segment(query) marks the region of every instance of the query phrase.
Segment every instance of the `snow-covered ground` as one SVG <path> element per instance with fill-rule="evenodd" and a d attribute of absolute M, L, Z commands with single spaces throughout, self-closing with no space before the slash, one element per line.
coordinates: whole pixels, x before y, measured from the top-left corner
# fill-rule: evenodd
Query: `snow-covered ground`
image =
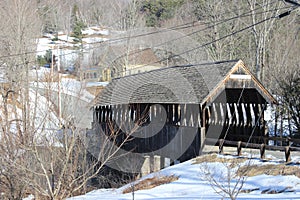
<path fill-rule="evenodd" d="M 141 199 L 145 200 L 156 199 L 162 200 L 177 199 L 223 199 L 213 188 L 207 178 L 207 171 L 220 183 L 227 185 L 227 179 L 221 178 L 227 175 L 227 166 L 222 162 L 209 162 L 195 163 L 197 159 L 192 159 L 192 160 L 166 168 L 158 172 L 150 174 L 137 181 L 136 183 L 142 180 L 156 176 L 174 175 L 179 177 L 179 179 L 173 182 L 155 187 L 151 189 L 135 191 L 134 195 L 134 199 Z M 294 175 L 278 175 L 274 176 L 264 174 L 260 174 L 255 176 L 247 177 L 243 186 L 242 190 L 253 190 L 252 192 L 239 194 L 237 199 L 300 199 L 300 178 Z M 84 195 L 71 198 L 68 200 L 94 200 L 103 199 L 118 200 L 133 199 L 132 193 L 123 194 L 123 190 L 131 186 L 133 184 L 129 184 L 117 189 L 105 189 L 95 190 Z M 256 166 L 281 165 L 282 168 L 282 160 L 270 156 L 271 161 L 263 162 L 258 159 L 250 159 L 250 164 Z M 292 166 L 293 165 L 300 168 L 299 161 L 300 161 L 300 157 L 294 157 Z M 271 192 L 276 191 L 278 192 L 285 189 L 285 192 L 274 194 L 265 194 L 266 190 Z M 233 158 L 230 156 L 224 156 L 218 155 L 217 158 L 224 158 L 231 162 L 228 158 Z M 237 166 L 248 166 L 249 160 L 241 162 L 243 163 Z M 233 167 L 230 172 L 234 173 L 238 169 Z M 231 179 L 231 184 L 235 183 L 237 178 Z"/>
<path fill-rule="evenodd" d="M 95 47 L 93 46 L 105 41 L 108 41 L 110 36 L 110 30 L 102 27 L 89 27 L 81 31 L 84 36 L 82 40 L 83 42 L 83 47 L 82 51 L 77 50 L 82 44 L 74 42 L 75 38 L 66 33 L 58 32 L 57 35 L 48 33 L 43 35 L 43 37 L 37 39 L 37 56 L 44 56 L 48 50 L 52 50 L 52 51 L 61 67 L 65 69 L 74 65 L 79 57 L 79 54 L 84 57 L 81 58 L 81 62 L 84 62 L 84 60 L 88 60 L 90 55 L 92 51 Z M 91 63 L 81 63 L 89 65 Z M 86 52 L 83 55 L 82 52 Z"/>

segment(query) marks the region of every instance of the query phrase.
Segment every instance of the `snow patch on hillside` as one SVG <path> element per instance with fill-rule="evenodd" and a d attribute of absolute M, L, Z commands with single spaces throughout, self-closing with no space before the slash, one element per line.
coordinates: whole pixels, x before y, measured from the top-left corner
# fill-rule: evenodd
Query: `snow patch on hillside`
<path fill-rule="evenodd" d="M 191 160 L 186 162 L 169 167 L 164 169 L 159 172 L 150 174 L 135 182 L 135 184 L 144 179 L 155 176 L 170 175 L 174 175 L 180 178 L 176 181 L 172 182 L 168 184 L 164 184 L 151 189 L 136 191 L 134 195 L 135 199 L 152 200 L 185 199 L 221 199 L 222 197 L 213 189 L 203 173 L 203 169 L 209 169 L 217 181 L 218 180 L 222 181 L 222 177 L 227 173 L 227 169 L 224 165 L 224 163 L 216 162 L 209 162 L 194 164 L 195 160 Z M 300 195 L 300 178 L 293 175 L 284 176 L 280 175 L 275 176 L 262 174 L 256 176 L 248 177 L 243 187 L 246 190 L 254 190 L 249 193 L 241 193 L 238 195 L 238 199 L 256 199 L 260 198 L 267 199 L 299 199 Z M 82 200 L 111 199 L 119 200 L 132 199 L 132 193 L 123 194 L 123 190 L 126 188 L 131 187 L 132 183 L 117 189 L 105 189 L 95 190 L 84 195 L 71 198 L 68 200 Z M 258 159 L 251 159 L 251 164 L 261 165 L 274 164 L 278 164 L 281 162 L 262 162 Z M 263 194 L 264 190 L 273 191 L 280 191 L 285 190 L 285 192 L 276 194 Z M 300 163 L 300 157 L 294 157 L 294 163 Z M 237 179 L 233 178 L 230 183 L 234 183 Z M 242 164 L 247 165 L 249 161 L 246 161 Z M 224 156 L 227 158 L 232 158 L 232 156 Z M 236 168 L 232 168 L 232 171 L 237 170 Z M 295 164 L 300 170 L 300 166 Z M 219 155 L 217 157 L 224 157 Z"/>

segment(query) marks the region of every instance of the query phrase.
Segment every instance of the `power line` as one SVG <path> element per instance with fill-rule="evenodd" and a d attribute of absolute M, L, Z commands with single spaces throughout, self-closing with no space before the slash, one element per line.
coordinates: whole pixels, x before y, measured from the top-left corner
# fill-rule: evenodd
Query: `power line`
<path fill-rule="evenodd" d="M 222 37 L 212 41 L 196 47 L 188 50 L 184 52 L 170 56 L 167 58 L 161 59 L 158 61 L 151 63 L 145 64 L 135 68 L 135 69 L 144 67 L 145 66 L 162 62 L 174 57 L 179 56 L 204 47 L 219 41 L 243 31 L 253 27 L 264 22 L 277 17 L 277 18 L 287 12 L 285 12 L 277 16 L 273 16 L 256 23 L 252 25 L 231 33 Z M 200 32 L 229 21 L 235 19 L 242 17 L 246 17 L 251 16 L 250 12 L 253 12 L 251 11 L 250 11 L 234 17 L 231 17 L 224 20 L 221 20 L 212 25 L 183 36 L 164 42 L 153 47 L 156 47 L 178 40 L 182 38 L 187 37 Z M 139 34 L 129 37 L 130 36 L 124 37 L 122 37 L 110 40 L 108 42 L 122 41 L 123 40 L 131 38 L 136 38 L 158 33 L 166 31 L 169 31 L 183 26 L 189 24 L 193 23 L 194 22 L 184 23 L 186 24 L 177 25 L 170 29 L 165 29 L 152 32 L 149 33 Z M 256 14 L 261 14 L 270 12 L 274 11 L 278 11 L 284 9 L 288 9 L 292 8 L 289 5 L 288 7 L 284 7 L 270 10 L 258 13 Z M 74 51 L 69 53 L 63 54 L 61 56 L 69 55 L 79 53 Z M 99 48 L 99 46 L 95 46 L 97 47 L 91 47 L 84 50 L 89 50 L 97 48 Z M 37 62 L 35 61 L 37 60 L 31 60 L 33 61 L 29 61 L 25 64 L 33 63 Z M 126 72 L 130 70 L 124 70 L 117 73 L 119 73 Z M 138 53 L 143 51 L 145 50 L 141 50 L 136 52 L 134 53 Z M 21 64 L 17 64 L 17 66 L 19 65 L 20 66 L 25 63 L 19 63 Z M 89 43 L 92 44 L 97 44 L 100 42 L 96 42 L 94 43 Z M 286 11 L 289 12 L 290 14 L 290 11 Z M 103 44 L 103 42 L 100 43 Z"/>
<path fill-rule="evenodd" d="M 249 11 L 243 14 L 218 21 L 214 22 L 216 23 L 212 25 L 210 25 L 210 22 L 206 23 L 202 23 L 201 25 L 209 25 L 208 27 L 199 30 L 185 35 L 180 37 L 179 38 L 164 42 L 163 44 L 182 38 L 187 37 L 194 34 L 198 33 L 205 30 L 221 24 L 231 20 L 243 17 L 247 17 L 252 15 L 251 12 L 257 10 L 261 9 L 262 8 L 258 8 L 251 11 Z M 112 39 L 107 41 L 108 42 L 118 42 L 124 40 L 141 37 L 159 33 L 164 32 L 172 31 L 174 30 L 178 30 L 181 28 L 166 28 L 166 29 L 140 34 L 135 35 L 131 36 L 127 36 L 119 38 Z M 286 9 L 291 7 L 289 5 L 288 7 L 284 7 L 282 8 L 265 11 L 256 14 L 261 14 L 270 12 L 274 11 L 278 11 L 282 9 Z M 96 47 L 91 47 L 84 50 L 89 50 L 91 49 L 98 48 L 98 46 L 94 46 Z M 90 44 L 95 44 L 99 43 L 103 44 L 103 42 L 96 42 L 94 43 L 87 43 Z M 192 23 L 196 23 L 199 21 L 195 21 L 193 22 L 189 22 L 188 24 Z M 156 47 L 158 46 L 153 46 Z"/>
<path fill-rule="evenodd" d="M 252 14 L 250 13 L 254 10 L 250 11 L 241 15 L 225 19 L 226 20 L 221 20 L 218 22 L 212 25 L 210 25 L 206 27 L 201 29 L 188 34 L 186 34 L 177 38 L 170 40 L 167 41 L 151 47 L 158 47 L 171 42 L 174 41 L 196 34 L 206 30 L 212 28 L 216 26 L 232 20 L 235 19 L 243 17 L 251 16 Z M 267 12 L 282 10 L 281 9 L 289 8 L 291 7 L 286 7 L 279 9 L 269 10 Z M 145 49 L 144 49 L 137 51 L 130 55 L 132 55 L 137 54 L 143 51 L 145 51 Z M 266 13 L 266 11 L 258 13 L 255 14 L 261 14 Z M 249 13 L 251 14 L 248 14 Z"/>
<path fill-rule="evenodd" d="M 289 11 L 287 11 L 278 15 L 272 16 L 251 25 L 243 28 L 237 31 L 235 31 L 231 33 L 219 38 L 207 43 L 201 45 L 191 49 L 189 49 L 181 53 L 170 56 L 167 58 L 160 59 L 159 61 L 154 62 L 145 64 L 141 66 L 134 68 L 136 69 L 144 67 L 148 65 L 156 64 L 167 60 L 171 58 L 177 57 L 184 54 L 194 51 L 201 48 L 205 47 L 214 43 L 220 41 L 229 37 L 237 34 L 244 31 L 249 29 L 260 24 L 275 18 L 281 19 L 283 15 L 286 16 L 288 15 L 285 13 L 291 13 L 294 9 L 295 11 L 295 7 L 293 7 L 293 9 Z M 117 73 L 122 73 L 127 71 L 129 70 L 124 70 L 120 72 Z"/>
<path fill-rule="evenodd" d="M 235 31 L 231 33 L 219 38 L 207 43 L 203 44 L 199 46 L 185 51 L 181 53 L 170 56 L 167 58 L 161 59 L 158 61 L 150 63 L 145 64 L 135 68 L 135 69 L 144 67 L 148 65 L 159 63 L 171 58 L 172 58 L 188 53 L 204 47 L 227 38 L 249 29 L 264 22 L 268 21 L 275 18 L 281 19 L 283 17 L 288 15 L 293 11 L 296 9 L 294 5 L 291 10 L 285 12 L 275 16 L 269 17 L 256 23 L 249 26 L 243 28 L 237 31 Z M 36 60 L 32 61 L 27 61 L 26 64 L 32 63 L 34 62 L 35 64 Z M 119 72 L 117 73 L 121 73 L 129 71 L 130 70 L 124 70 Z M 200 64 L 192 64 L 191 66 L 195 66 Z M 25 63 L 22 63 L 18 65 L 22 65 Z M 291 8 L 290 6 L 289 8 Z M 65 55 L 67 55 L 66 53 Z M 286 14 L 287 13 L 289 14 Z"/>
<path fill-rule="evenodd" d="M 106 41 L 108 42 L 114 42 L 119 41 L 126 40 L 130 38 L 136 38 L 168 31 L 178 30 L 184 28 L 191 27 L 198 21 L 193 21 L 186 23 L 182 24 L 171 27 L 168 29 L 159 30 L 148 33 L 139 34 L 131 36 L 121 37 Z M 254 10 L 247 12 L 237 16 L 228 18 L 224 20 L 219 21 L 214 24 L 204 28 L 177 38 L 162 43 L 155 46 L 156 47 L 161 46 L 161 45 L 175 41 L 185 37 L 187 37 L 205 30 L 229 21 L 238 18 L 252 16 L 249 13 L 253 11 Z M 218 39 L 186 51 L 182 53 L 171 56 L 153 63 L 149 63 L 149 64 L 153 64 L 167 60 L 167 59 L 175 57 L 195 50 L 206 46 L 219 41 L 243 31 L 270 19 L 274 17 L 271 17 L 255 24 L 230 34 L 222 37 Z M 20 54 L 9 55 L 0 57 L 0 59 L 11 57 L 19 56 L 27 54 L 31 54 L 41 52 L 45 52 L 43 51 L 31 51 L 33 52 L 28 52 Z M 256 14 L 261 14 L 279 10 L 291 8 L 290 6 L 288 7 L 284 7 L 270 10 L 261 12 Z M 67 53 L 65 54 L 61 54 L 61 56 L 69 55 L 73 54 L 77 54 L 78 52 L 74 50 L 74 52 Z M 102 44 L 106 42 L 100 41 L 102 42 L 86 43 L 89 44 L 97 44 L 104 45 Z M 97 48 L 99 48 L 99 46 L 96 46 L 85 49 L 85 50 L 89 50 Z M 26 64 L 33 63 L 37 62 L 34 60 L 26 62 Z M 70 48 L 68 47 L 62 47 L 64 48 L 59 48 L 59 50 L 66 48 Z M 139 68 L 148 65 L 147 63 L 146 65 L 139 66 Z M 16 64 L 18 65 L 16 66 L 21 65 L 25 63 L 19 63 L 21 64 Z M 208 24 L 210 23 L 203 23 L 203 25 Z M 257 10 L 261 9 L 261 7 L 257 9 Z M 190 24 L 191 26 L 186 26 Z"/>

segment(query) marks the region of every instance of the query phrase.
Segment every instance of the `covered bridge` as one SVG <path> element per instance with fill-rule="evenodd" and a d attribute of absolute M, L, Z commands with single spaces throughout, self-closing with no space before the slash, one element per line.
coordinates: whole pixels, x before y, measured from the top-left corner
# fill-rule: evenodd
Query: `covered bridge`
<path fill-rule="evenodd" d="M 176 160 L 184 161 L 200 154 L 206 138 L 223 139 L 237 141 L 243 141 L 255 143 L 264 143 L 263 137 L 268 136 L 264 119 L 264 112 L 266 105 L 276 103 L 276 101 L 272 96 L 254 76 L 240 59 L 231 61 L 226 61 L 193 65 L 167 67 L 147 72 L 115 79 L 111 82 L 95 100 L 93 120 L 93 125 L 97 132 L 109 135 L 119 133 L 115 145 L 120 145 L 125 138 L 130 138 L 122 147 L 122 149 L 146 155 L 158 155 Z"/>

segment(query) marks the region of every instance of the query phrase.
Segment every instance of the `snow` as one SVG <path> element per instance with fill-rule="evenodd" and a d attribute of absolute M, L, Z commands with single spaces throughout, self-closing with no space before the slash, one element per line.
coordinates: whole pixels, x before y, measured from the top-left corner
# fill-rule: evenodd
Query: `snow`
<path fill-rule="evenodd" d="M 81 39 L 84 40 L 82 41 L 88 44 L 98 43 L 101 42 L 108 41 L 108 39 L 107 38 L 97 37 L 93 37 L 89 38 L 85 38 Z M 88 48 L 90 48 L 89 46 Z"/>
<path fill-rule="evenodd" d="M 47 50 L 53 50 L 53 54 L 56 55 L 57 62 L 64 68 L 67 69 L 69 66 L 73 66 L 78 58 L 80 53 L 83 53 L 77 50 L 79 46 L 81 49 L 82 44 L 78 43 L 74 43 L 75 38 L 66 33 L 58 32 L 57 35 L 52 34 L 48 33 L 44 34 L 43 37 L 37 39 L 37 55 L 41 56 L 45 55 Z M 110 31 L 108 29 L 100 27 L 90 27 L 81 31 L 85 35 L 83 39 L 83 50 L 88 48 L 90 54 L 90 50 L 94 48 L 93 45 L 109 40 Z M 83 57 L 87 56 L 85 53 Z M 58 39 L 54 41 L 54 39 Z"/>
<path fill-rule="evenodd" d="M 49 37 L 45 38 L 41 38 L 37 39 L 37 55 L 43 56 L 44 55 L 45 55 L 47 50 L 51 49 L 51 42 L 52 42 L 51 38 L 47 38 Z"/>
<path fill-rule="evenodd" d="M 23 199 L 24 200 L 34 200 L 34 196 L 33 195 L 29 195 L 29 196 Z"/>
<path fill-rule="evenodd" d="M 104 29 L 97 27 L 88 27 L 90 28 L 86 28 L 85 30 L 82 30 L 82 34 L 87 35 L 107 35 L 105 36 L 109 35 L 109 31 L 108 29 Z"/>
<path fill-rule="evenodd" d="M 106 86 L 110 83 L 108 82 L 87 82 L 86 85 L 86 87 L 92 87 L 101 86 L 105 87 Z"/>
<path fill-rule="evenodd" d="M 160 171 L 144 177 L 140 180 L 155 176 L 170 175 L 174 175 L 180 178 L 176 181 L 167 184 L 161 185 L 151 189 L 135 191 L 134 199 L 152 200 L 187 199 L 221 199 L 222 197 L 214 191 L 209 181 L 205 178 L 204 169 L 208 169 L 216 180 L 223 181 L 222 177 L 227 173 L 227 168 L 224 163 L 216 162 L 209 162 L 197 164 L 193 164 L 195 160 L 191 160 L 186 162 L 171 166 Z M 251 177 L 247 177 L 243 189 L 257 189 L 249 193 L 240 193 L 237 199 L 300 199 L 300 178 L 293 175 L 283 176 L 280 175 L 274 176 L 263 174 Z M 84 195 L 71 198 L 68 200 L 85 200 L 108 199 L 122 200 L 129 199 L 133 199 L 131 192 L 123 195 L 122 191 L 131 185 L 129 184 L 117 189 L 105 189 L 95 190 Z M 263 190 L 274 190 L 279 191 L 288 188 L 285 192 L 277 194 L 263 194 Z M 271 163 L 268 162 L 262 162 L 258 159 L 251 159 L 251 164 L 263 165 Z M 299 162 L 300 157 L 294 157 L 294 162 Z M 271 161 L 272 164 L 280 163 L 276 161 Z M 235 183 L 236 179 L 232 179 L 231 184 Z M 223 156 L 226 158 L 233 158 L 230 156 Z M 245 161 L 244 166 L 249 162 Z M 234 167 L 232 171 L 237 170 Z"/>
<path fill-rule="evenodd" d="M 39 84 L 35 83 L 37 82 L 32 83 L 32 87 L 36 88 L 37 87 L 41 89 L 46 89 L 50 87 L 52 91 L 58 92 L 58 88 L 60 88 L 60 92 L 63 94 L 64 94 L 75 97 L 89 103 L 94 99 L 94 95 L 93 95 L 85 90 L 85 83 L 77 81 L 73 79 L 66 78 L 62 78 L 60 83 L 54 82 L 53 83 L 47 82 L 39 82 Z"/>

